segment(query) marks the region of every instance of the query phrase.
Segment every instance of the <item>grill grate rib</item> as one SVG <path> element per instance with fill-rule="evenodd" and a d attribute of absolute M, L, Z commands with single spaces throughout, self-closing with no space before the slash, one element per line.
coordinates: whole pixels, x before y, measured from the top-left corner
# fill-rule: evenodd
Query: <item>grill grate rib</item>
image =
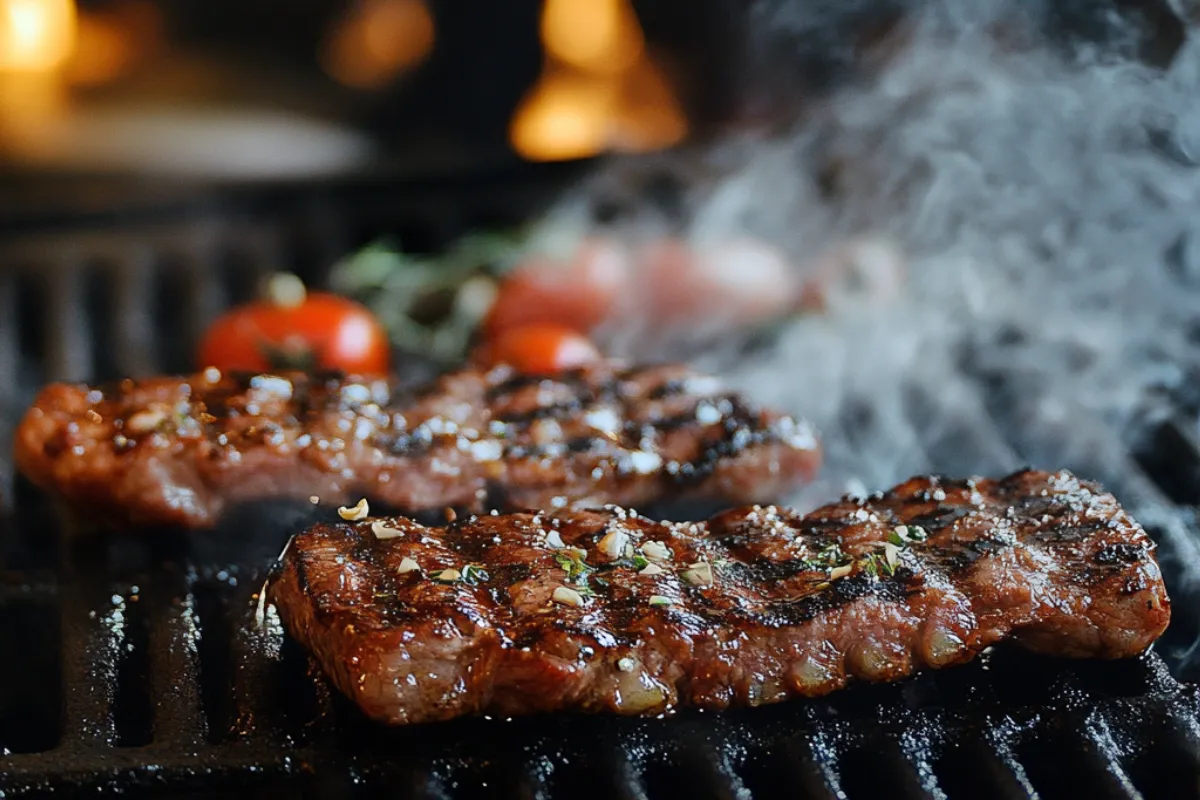
<path fill-rule="evenodd" d="M 232 733 L 237 739 L 252 743 L 258 743 L 268 740 L 280 744 L 284 738 L 281 726 L 274 724 L 277 719 L 272 701 L 274 667 L 280 656 L 279 634 L 259 628 L 251 598 L 244 591 L 237 595 L 242 602 L 235 603 L 229 610 L 234 626 L 232 654 L 234 720 Z"/>
<path fill-rule="evenodd" d="M 117 262 L 113 269 L 112 313 L 114 321 L 112 342 L 117 374 L 139 377 L 154 373 L 155 332 L 150 310 L 153 306 L 151 288 L 153 277 L 153 254 L 146 246 L 135 248 Z"/>
<path fill-rule="evenodd" d="M 1099 798 L 1142 800 L 1142 794 L 1134 786 L 1122 763 L 1122 757 L 1105 724 L 1101 721 L 1092 721 L 1075 717 L 1078 726 L 1072 732 L 1071 738 L 1075 740 L 1074 744 L 1079 748 L 1080 762 L 1090 775 L 1097 776 L 1099 785 L 1093 796 Z"/>
<path fill-rule="evenodd" d="M 959 751 L 965 767 L 971 774 L 964 777 L 973 786 L 987 787 L 990 797 L 1012 800 L 1035 796 L 1036 792 L 1023 767 L 1017 760 L 1006 737 L 1002 734 L 994 733 L 987 739 L 975 735 L 965 742 Z"/>
<path fill-rule="evenodd" d="M 172 575 L 151 585 L 151 590 L 143 595 L 140 604 L 150 608 L 149 659 L 150 692 L 153 718 L 153 736 L 155 743 L 171 748 L 195 749 L 207 738 L 207 721 L 204 715 L 200 687 L 198 640 L 199 635 L 193 597 L 186 581 Z"/>
<path fill-rule="evenodd" d="M 780 760 L 787 765 L 782 775 L 788 785 L 796 788 L 803 796 L 819 800 L 832 800 L 843 796 L 836 770 L 836 763 L 827 757 L 821 757 L 816 748 L 820 747 L 820 739 L 815 743 L 805 737 L 800 741 L 789 742 Z M 832 748 L 824 747 L 823 753 L 832 753 Z"/>
<path fill-rule="evenodd" d="M 64 707 L 61 745 L 68 750 L 83 748 L 107 748 L 116 742 L 117 736 L 114 706 L 117 685 L 116 666 L 125 643 L 125 627 L 123 616 L 116 618 L 116 605 L 106 587 L 93 586 L 72 586 L 63 590 L 61 595 L 62 629 L 62 650 Z"/>

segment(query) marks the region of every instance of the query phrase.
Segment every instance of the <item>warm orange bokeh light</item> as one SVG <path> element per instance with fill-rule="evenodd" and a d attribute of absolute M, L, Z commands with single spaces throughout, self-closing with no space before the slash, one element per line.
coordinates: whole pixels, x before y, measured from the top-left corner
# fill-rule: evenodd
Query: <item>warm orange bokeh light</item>
<path fill-rule="evenodd" d="M 47 72 L 57 69 L 70 57 L 76 42 L 77 24 L 74 0 L 0 0 L 0 72 Z"/>
<path fill-rule="evenodd" d="M 330 75 L 345 85 L 363 89 L 375 89 L 383 87 L 400 74 L 422 62 L 432 50 L 435 39 L 435 22 L 424 0 L 360 0 L 337 28 L 322 53 L 322 65 Z"/>
<path fill-rule="evenodd" d="M 541 38 L 547 53 L 562 63 L 583 71 L 596 74 L 619 74 L 633 66 L 642 55 L 644 43 L 641 28 L 632 9 L 626 0 L 546 0 L 541 19 Z"/>
<path fill-rule="evenodd" d="M 588 157 L 602 151 L 606 147 L 610 124 L 619 99 L 619 87 L 609 80 L 559 70 L 546 72 L 518 108 L 511 125 L 510 136 L 512 145 L 519 155 L 530 161 L 553 161 Z"/>
<path fill-rule="evenodd" d="M 687 134 L 687 119 L 669 83 L 645 49 L 643 33 L 629 0 L 545 0 L 540 31 L 548 60 L 542 76 L 518 106 L 510 126 L 510 143 L 519 155 L 529 161 L 552 161 L 585 158 L 613 149 L 626 152 L 648 152 L 679 143 Z"/>

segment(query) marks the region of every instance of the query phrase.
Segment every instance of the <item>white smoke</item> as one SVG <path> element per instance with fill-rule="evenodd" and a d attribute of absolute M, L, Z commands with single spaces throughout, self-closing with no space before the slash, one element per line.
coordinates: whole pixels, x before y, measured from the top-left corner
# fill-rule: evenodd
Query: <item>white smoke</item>
<path fill-rule="evenodd" d="M 1195 567 L 1197 544 L 1176 510 L 1158 504 L 1155 490 L 1133 475 L 1127 449 L 1166 406 L 1162 398 L 1187 390 L 1200 365 L 1200 168 L 1200 79 L 1200 48 L 1189 42 L 1166 71 L 1103 53 L 1038 46 L 1009 51 L 992 36 L 997 4 L 967 0 L 938 4 L 936 15 L 909 18 L 903 46 L 874 79 L 845 87 L 806 109 L 789 135 L 728 141 L 700 154 L 701 174 L 721 174 L 690 183 L 688 237 L 698 244 L 750 234 L 783 250 L 798 270 L 815 271 L 830 258 L 873 259 L 875 276 L 831 299 L 826 313 L 801 318 L 761 357 L 746 360 L 713 353 L 700 359 L 761 401 L 808 417 L 820 430 L 828 456 L 822 480 L 793 501 L 805 509 L 849 490 L 881 490 L 916 473 L 999 474 L 1026 463 L 1045 468 L 1069 467 L 1111 485 L 1146 523 L 1160 526 L 1174 545 L 1169 557 Z M 642 168 L 634 163 L 600 177 L 605 188 Z M 900 261 L 905 279 L 890 289 L 880 276 Z M 835 192 L 826 191 L 831 164 L 837 165 Z"/>

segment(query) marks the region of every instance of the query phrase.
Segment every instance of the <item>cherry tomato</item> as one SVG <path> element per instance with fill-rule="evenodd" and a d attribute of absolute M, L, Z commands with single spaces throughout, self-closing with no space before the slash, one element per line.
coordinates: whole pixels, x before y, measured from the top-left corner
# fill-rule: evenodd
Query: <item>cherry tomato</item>
<path fill-rule="evenodd" d="M 390 349 L 386 332 L 370 312 L 358 303 L 332 294 L 307 292 L 298 278 L 288 274 L 277 274 L 268 279 L 262 300 L 233 309 L 217 319 L 209 328 L 199 347 L 199 366 L 230 370 L 265 371 L 287 369 L 334 369 L 357 375 L 385 374 L 389 367 Z"/>
<path fill-rule="evenodd" d="M 522 373 L 533 375 L 549 375 L 598 361 L 602 358 L 600 352 L 588 338 L 566 326 L 547 324 L 535 324 L 503 330 L 493 339 L 486 341 L 476 354 L 476 359 L 484 365 L 507 364 Z"/>
<path fill-rule="evenodd" d="M 493 339 L 503 331 L 511 328 L 543 323 L 564 326 L 582 333 L 589 333 L 615 313 L 618 302 L 625 293 L 629 283 L 628 263 L 624 251 L 616 245 L 601 239 L 593 239 L 584 243 L 575 259 L 568 265 L 542 259 L 530 261 L 507 276 L 501 285 L 495 301 L 481 326 L 486 338 Z"/>

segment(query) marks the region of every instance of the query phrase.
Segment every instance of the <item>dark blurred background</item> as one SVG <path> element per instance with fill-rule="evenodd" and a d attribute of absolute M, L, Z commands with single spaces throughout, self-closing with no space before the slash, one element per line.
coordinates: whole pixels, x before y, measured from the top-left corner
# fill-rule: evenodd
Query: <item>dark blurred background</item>
<path fill-rule="evenodd" d="M 736 40 L 729 27 L 730 13 L 717 1 L 660 0 L 634 5 L 625 0 L 517 0 L 500 4 L 416 0 L 240 0 L 0 0 L 0 157 L 7 173 L 169 174 L 208 179 L 287 179 L 385 168 L 403 171 L 460 170 L 517 159 L 530 162 L 576 160 L 611 152 L 644 152 L 669 147 L 720 114 L 730 95 L 719 39 Z"/>
<path fill-rule="evenodd" d="M 131 177 L 197 182 L 290 181 L 351 174 L 402 177 L 473 173 L 508 165 L 585 160 L 608 153 L 647 153 L 707 138 L 732 121 L 744 126 L 787 123 L 796 117 L 796 104 L 851 67 L 871 67 L 874 49 L 910 2 L 903 0 L 513 0 L 502 3 L 422 0 L 0 0 L 0 212 L 19 213 L 25 204 L 69 196 L 47 177 L 122 178 L 128 191 Z M 1150 24 L 1138 45 L 1171 51 L 1182 34 L 1166 0 L 1064 0 L 1056 3 L 1019 3 L 1051 17 L 1049 27 L 1103 40 L 1107 25 L 1124 36 L 1133 28 L 1113 15 L 1132 13 Z"/>

